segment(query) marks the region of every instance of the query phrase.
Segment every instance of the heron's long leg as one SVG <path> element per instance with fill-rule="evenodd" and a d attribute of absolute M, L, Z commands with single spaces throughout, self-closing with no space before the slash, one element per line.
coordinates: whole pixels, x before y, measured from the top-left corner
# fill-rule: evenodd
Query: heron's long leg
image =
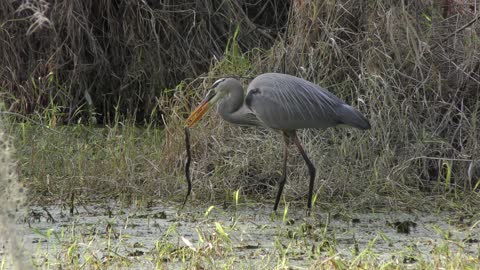
<path fill-rule="evenodd" d="M 276 212 L 284 186 L 286 182 L 287 172 L 287 164 L 288 154 L 289 138 L 286 132 L 283 133 L 285 142 L 284 149 L 284 155 L 283 162 L 282 175 L 280 180 L 279 183 L 277 194 L 274 207 L 274 211 Z"/>
<path fill-rule="evenodd" d="M 309 211 L 311 208 L 312 204 L 312 200 L 314 184 L 315 179 L 316 171 L 315 167 L 308 157 L 301 144 L 296 134 L 294 134 L 293 139 L 295 144 L 299 150 L 306 163 L 310 177 L 309 189 L 307 206 Z"/>

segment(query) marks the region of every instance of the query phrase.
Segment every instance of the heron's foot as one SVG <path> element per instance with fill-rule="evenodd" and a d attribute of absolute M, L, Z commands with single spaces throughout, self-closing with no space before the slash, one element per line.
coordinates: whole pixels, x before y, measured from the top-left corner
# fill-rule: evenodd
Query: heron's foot
<path fill-rule="evenodd" d="M 273 210 L 273 211 L 270 216 L 270 220 L 271 222 L 275 221 L 278 217 L 279 216 L 276 210 Z"/>
<path fill-rule="evenodd" d="M 311 217 L 311 208 L 307 208 L 306 211 L 306 217 Z"/>

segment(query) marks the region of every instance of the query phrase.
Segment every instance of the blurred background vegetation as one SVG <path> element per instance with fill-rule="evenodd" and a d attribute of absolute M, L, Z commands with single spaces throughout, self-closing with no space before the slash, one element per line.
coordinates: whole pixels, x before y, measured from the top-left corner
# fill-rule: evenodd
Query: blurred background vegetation
<path fill-rule="evenodd" d="M 20 180 L 35 194 L 68 200 L 74 190 L 82 194 L 108 194 L 124 196 L 184 196 L 183 168 L 185 155 L 182 126 L 185 118 L 204 93 L 204 88 L 220 76 L 235 75 L 248 79 L 265 72 L 284 72 L 305 78 L 325 87 L 366 114 L 374 127 L 365 133 L 352 130 L 334 129 L 323 132 L 309 131 L 302 132 L 302 140 L 320 172 L 316 191 L 323 200 L 339 200 L 361 206 L 407 203 L 416 198 L 428 200 L 433 196 L 467 197 L 476 186 L 466 175 L 471 160 L 479 158 L 480 69 L 479 4 L 474 1 L 446 0 L 371 1 L 323 0 L 256 0 L 160 1 L 94 0 L 77 1 L 18 0 L 0 2 L 0 97 L 5 105 L 1 112 L 11 120 L 6 126 L 16 145 Z M 279 176 L 281 145 L 276 134 L 263 130 L 233 127 L 212 116 L 198 124 L 192 135 L 194 158 L 193 174 L 196 197 L 214 199 L 228 191 L 241 189 L 243 193 L 268 199 L 275 195 L 272 189 Z M 301 159 L 292 158 L 286 196 L 303 199 L 306 193 L 306 170 Z"/>

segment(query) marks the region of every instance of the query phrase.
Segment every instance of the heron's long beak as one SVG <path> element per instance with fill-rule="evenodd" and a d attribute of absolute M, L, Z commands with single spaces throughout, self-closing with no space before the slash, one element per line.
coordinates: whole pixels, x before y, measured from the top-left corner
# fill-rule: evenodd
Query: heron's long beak
<path fill-rule="evenodd" d="M 210 103 L 213 103 L 212 99 L 216 96 L 217 92 L 213 89 L 211 89 L 207 94 L 203 100 L 201 102 L 195 109 L 191 114 L 186 121 L 184 125 L 190 128 L 198 121 L 199 121 L 202 116 L 207 112 L 210 107 Z"/>

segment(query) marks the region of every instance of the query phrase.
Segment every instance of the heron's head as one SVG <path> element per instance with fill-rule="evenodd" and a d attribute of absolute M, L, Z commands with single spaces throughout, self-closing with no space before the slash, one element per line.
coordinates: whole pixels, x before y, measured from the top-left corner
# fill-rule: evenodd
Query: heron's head
<path fill-rule="evenodd" d="M 237 84 L 239 83 L 236 79 L 232 78 L 223 78 L 214 82 L 207 93 L 205 97 L 201 102 L 195 109 L 188 118 L 185 123 L 185 126 L 189 127 L 189 128 L 193 126 L 210 108 L 220 100 L 227 95 L 233 84 Z"/>

